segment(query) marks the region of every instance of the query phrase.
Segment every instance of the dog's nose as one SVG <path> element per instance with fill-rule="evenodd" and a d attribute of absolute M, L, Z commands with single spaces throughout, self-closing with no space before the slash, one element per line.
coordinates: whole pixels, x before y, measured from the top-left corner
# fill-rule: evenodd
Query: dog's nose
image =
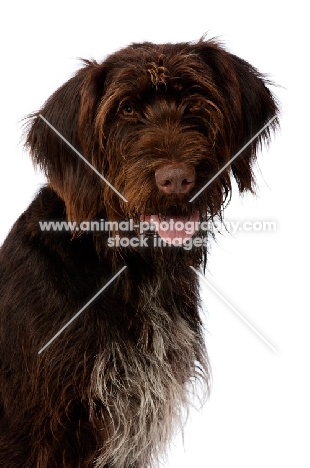
<path fill-rule="evenodd" d="M 172 164 L 170 165 L 166 165 L 158 169 L 155 173 L 155 177 L 156 183 L 158 188 L 165 193 L 169 194 L 174 193 L 178 194 L 181 193 L 187 193 L 194 187 L 195 183 L 195 169 L 185 164 Z"/>

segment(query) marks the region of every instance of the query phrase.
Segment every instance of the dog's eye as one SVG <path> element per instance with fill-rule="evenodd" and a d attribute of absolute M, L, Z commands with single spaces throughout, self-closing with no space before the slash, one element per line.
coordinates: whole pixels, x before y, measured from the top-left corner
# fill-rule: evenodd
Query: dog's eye
<path fill-rule="evenodd" d="M 191 104 L 186 107 L 185 112 L 187 113 L 191 113 L 198 112 L 201 108 L 201 107 L 200 103 L 196 103 L 198 104 Z"/>
<path fill-rule="evenodd" d="M 128 117 L 132 117 L 136 116 L 136 112 L 133 106 L 129 104 L 124 104 L 121 108 L 121 112 L 124 116 Z"/>

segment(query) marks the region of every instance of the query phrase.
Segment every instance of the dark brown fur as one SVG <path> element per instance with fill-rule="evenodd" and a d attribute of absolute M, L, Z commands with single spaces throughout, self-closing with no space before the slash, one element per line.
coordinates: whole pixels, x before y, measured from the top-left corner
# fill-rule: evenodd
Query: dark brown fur
<path fill-rule="evenodd" d="M 45 170 L 48 183 L 14 225 L 1 250 L 0 259 L 0 468 L 144 468 L 155 465 L 171 436 L 177 420 L 182 420 L 182 409 L 187 407 L 192 384 L 198 379 L 208 389 L 210 373 L 199 313 L 199 287 L 196 275 L 190 266 L 198 268 L 206 258 L 206 249 L 197 247 L 187 251 L 181 247 L 151 248 L 109 248 L 106 233 L 40 232 L 39 221 L 68 219 L 80 222 L 103 218 L 117 221 L 132 218 L 138 223 L 141 215 L 200 212 L 200 220 L 212 219 L 220 214 L 231 189 L 231 176 L 235 177 L 241 192 L 254 189 L 252 166 L 258 146 L 269 139 L 271 129 L 278 125 L 276 120 L 191 204 L 188 200 L 235 155 L 237 151 L 277 113 L 277 106 L 264 78 L 248 63 L 224 50 L 215 40 L 201 41 L 197 43 L 165 44 L 134 44 L 110 56 L 102 64 L 86 60 L 83 68 L 48 99 L 40 113 L 128 200 L 127 204 L 87 166 L 48 126 L 36 113 L 32 118 L 27 135 L 27 145 L 35 163 Z M 184 168 L 189 190 L 165 192 L 156 173 L 163 168 L 162 179 L 171 167 Z M 127 268 L 42 354 L 37 353 L 73 315 L 126 264 Z"/>

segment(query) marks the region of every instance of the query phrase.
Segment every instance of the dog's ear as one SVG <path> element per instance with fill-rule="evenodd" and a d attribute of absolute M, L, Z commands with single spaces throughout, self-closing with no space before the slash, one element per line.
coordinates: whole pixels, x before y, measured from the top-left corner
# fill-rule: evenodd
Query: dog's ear
<path fill-rule="evenodd" d="M 40 111 L 32 115 L 29 121 L 26 139 L 26 146 L 30 151 L 34 164 L 38 165 L 45 173 L 50 185 L 65 202 L 67 218 L 77 221 L 92 219 L 100 211 L 101 203 L 100 196 L 102 180 L 82 159 L 68 144 L 69 143 L 93 165 L 91 152 L 89 149 L 93 131 L 93 125 L 97 108 L 103 95 L 104 84 L 107 70 L 96 62 L 84 61 L 84 67 L 54 93 L 46 102 Z M 61 134 L 65 141 L 57 134 L 55 130 Z"/>
<path fill-rule="evenodd" d="M 231 163 L 231 170 L 238 184 L 240 192 L 247 190 L 254 192 L 255 184 L 252 169 L 252 165 L 256 158 L 257 151 L 263 143 L 268 143 L 272 132 L 277 128 L 279 123 L 277 117 L 279 110 L 276 99 L 267 85 L 274 85 L 246 61 L 226 51 L 217 41 L 199 41 L 196 45 L 197 50 L 213 80 L 225 103 L 225 110 L 226 122 L 224 121 L 225 128 L 230 128 L 230 149 L 229 159 L 233 158 L 256 134 L 266 127 Z"/>

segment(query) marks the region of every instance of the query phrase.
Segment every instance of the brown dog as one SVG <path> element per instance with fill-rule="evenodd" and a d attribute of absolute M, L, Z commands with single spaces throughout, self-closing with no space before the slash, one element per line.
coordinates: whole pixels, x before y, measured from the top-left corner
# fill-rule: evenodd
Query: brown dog
<path fill-rule="evenodd" d="M 199 313 L 198 279 L 194 269 L 205 263 L 208 231 L 200 226 L 218 216 L 231 192 L 231 176 L 236 179 L 240 192 L 253 189 L 252 165 L 259 144 L 269 139 L 271 129 L 276 127 L 277 104 L 262 75 L 248 63 L 226 51 L 214 40 L 165 45 L 134 44 L 110 56 L 102 64 L 86 61 L 83 68 L 51 96 L 40 112 L 32 116 L 27 135 L 27 144 L 34 162 L 46 171 L 48 183 L 14 225 L 1 250 L 0 259 L 0 468 L 144 468 L 153 466 L 163 452 L 197 379 L 209 387 L 209 368 Z M 90 231 L 84 227 L 103 225 L 107 221 L 108 229 Z M 262 132 L 238 156 L 233 158 L 263 127 Z M 195 235 L 188 234 L 187 223 L 194 226 Z M 58 231 L 47 228 L 58 221 Z M 74 222 L 69 230 L 64 222 Z"/>

